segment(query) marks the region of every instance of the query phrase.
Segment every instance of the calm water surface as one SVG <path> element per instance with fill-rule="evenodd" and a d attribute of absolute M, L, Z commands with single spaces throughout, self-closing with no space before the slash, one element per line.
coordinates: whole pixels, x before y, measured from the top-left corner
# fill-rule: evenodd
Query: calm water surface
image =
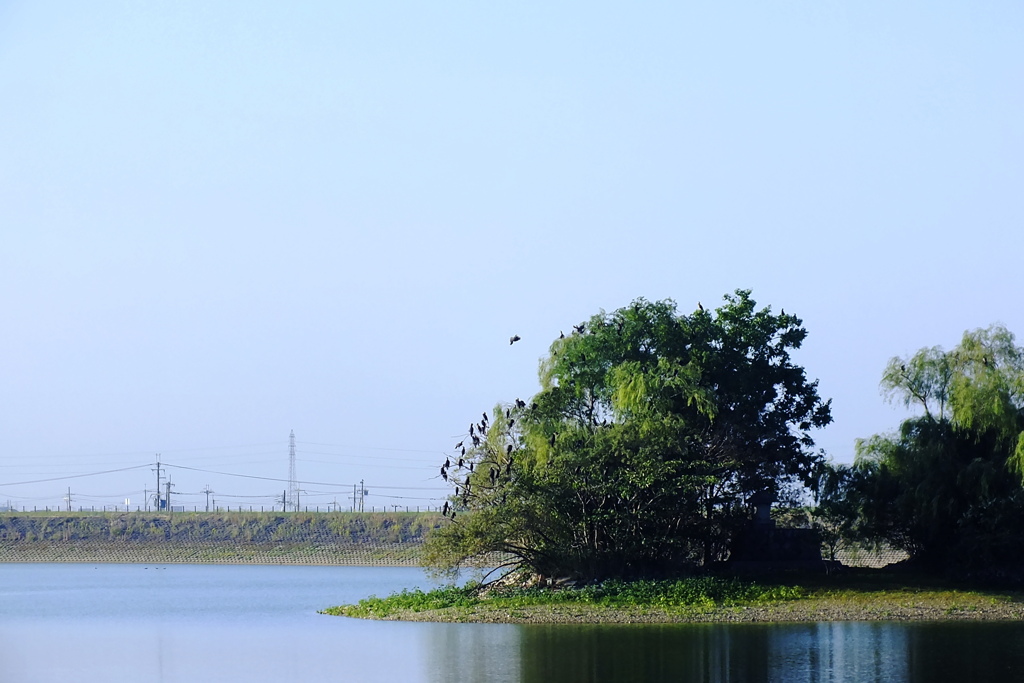
<path fill-rule="evenodd" d="M 526 683 L 597 682 L 795 682 L 872 681 L 927 683 L 975 681 L 1024 681 L 1024 624 L 981 624 L 826 623 L 799 625 L 701 625 L 606 627 L 482 625 L 370 622 L 318 615 L 316 609 L 410 587 L 432 585 L 419 569 L 392 568 L 183 565 L 159 566 L 130 565 L 0 564 L 0 683 L 71 681 L 247 682 L 384 681 L 391 683 L 487 681 Z"/>

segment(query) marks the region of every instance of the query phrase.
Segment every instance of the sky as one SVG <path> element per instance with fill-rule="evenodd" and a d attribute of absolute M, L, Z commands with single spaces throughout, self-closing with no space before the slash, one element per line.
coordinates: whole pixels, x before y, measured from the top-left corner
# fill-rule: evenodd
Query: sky
<path fill-rule="evenodd" d="M 795 356 L 833 404 L 834 423 L 814 437 L 836 462 L 851 462 L 856 439 L 895 429 L 908 413 L 880 395 L 878 382 L 888 358 L 929 346 L 953 347 L 965 331 L 1000 323 L 1023 335 L 1021 249 L 1024 244 L 1024 7 L 1017 2 L 772 0 L 716 2 L 380 2 L 136 0 L 89 2 L 0 0 L 0 434 L 0 507 L 61 507 L 70 488 L 73 506 L 140 505 L 155 484 L 156 453 L 173 479 L 175 505 L 204 506 L 208 486 L 217 505 L 272 506 L 287 486 L 291 429 L 305 505 L 349 507 L 354 483 L 365 482 L 367 508 L 438 505 L 445 494 L 436 467 L 480 412 L 538 391 L 537 364 L 562 329 L 640 298 L 677 301 L 681 313 L 720 305 L 725 293 L 750 288 L 757 303 L 800 316 L 810 335 Z"/>

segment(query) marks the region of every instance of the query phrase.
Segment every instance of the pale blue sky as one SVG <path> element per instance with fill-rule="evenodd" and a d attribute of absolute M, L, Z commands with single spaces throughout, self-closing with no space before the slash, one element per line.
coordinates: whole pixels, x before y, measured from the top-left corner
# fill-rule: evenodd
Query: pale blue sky
<path fill-rule="evenodd" d="M 149 470 L 14 487 L 6 483 L 147 464 L 158 451 L 171 464 L 286 479 L 288 431 L 297 431 L 300 479 L 350 484 L 364 478 L 379 504 L 425 504 L 441 454 L 483 409 L 536 391 L 536 364 L 560 329 L 639 297 L 676 300 L 685 312 L 737 288 L 751 288 L 758 302 L 802 316 L 810 335 L 798 358 L 834 402 L 835 423 L 816 438 L 836 460 L 851 460 L 854 439 L 894 428 L 905 414 L 881 401 L 877 382 L 887 358 L 928 345 L 954 346 L 964 330 L 1000 322 L 1023 335 L 1021 253 L 1024 210 L 1024 9 L 1019 3 L 778 1 L 701 3 L 165 2 L 0 2 L 0 290 L 5 332 L 0 337 L 0 504 L 55 505 L 69 485 L 80 504 L 110 504 L 153 483 Z M 177 470 L 177 490 L 272 497 L 284 484 Z M 308 485 L 310 504 L 327 504 L 332 489 Z"/>

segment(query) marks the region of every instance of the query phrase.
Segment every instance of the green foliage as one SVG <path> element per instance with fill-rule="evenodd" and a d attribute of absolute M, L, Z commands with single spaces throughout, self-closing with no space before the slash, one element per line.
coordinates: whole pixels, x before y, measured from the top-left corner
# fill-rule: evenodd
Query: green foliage
<path fill-rule="evenodd" d="M 692 577 L 678 580 L 612 581 L 582 587 L 560 588 L 528 587 L 482 588 L 478 583 L 462 587 L 448 586 L 425 592 L 418 589 L 408 590 L 383 598 L 372 596 L 355 605 L 330 608 L 325 613 L 344 616 L 385 618 L 404 612 L 417 612 L 453 608 L 469 608 L 480 605 L 505 609 L 541 605 L 582 604 L 616 608 L 628 607 L 670 609 L 695 607 L 710 608 L 722 606 L 749 605 L 797 599 L 806 595 L 801 587 L 776 585 L 770 586 L 733 579 L 710 577 Z"/>
<path fill-rule="evenodd" d="M 858 442 L 855 466 L 834 468 L 826 477 L 842 486 L 821 489 L 822 510 L 845 519 L 843 531 L 850 538 L 886 543 L 909 552 L 917 562 L 946 571 L 995 575 L 1024 561 L 1024 490 L 1020 476 L 1024 470 L 1024 349 L 1015 346 L 1013 335 L 997 324 L 987 329 L 966 332 L 960 344 L 948 353 L 937 347 L 923 349 L 909 358 L 892 358 L 883 373 L 882 386 L 890 398 L 898 397 L 905 405 L 918 405 L 924 414 L 904 421 L 896 434 L 876 435 Z"/>
<path fill-rule="evenodd" d="M 407 590 L 382 598 L 374 596 L 361 600 L 357 605 L 331 608 L 324 610 L 324 613 L 344 616 L 361 617 L 385 617 L 401 611 L 410 611 L 417 612 L 454 607 L 468 607 L 480 602 L 473 587 L 466 588 L 453 586 L 448 586 L 425 592 L 419 589 Z"/>
<path fill-rule="evenodd" d="M 460 452 L 445 473 L 456 490 L 450 501 L 456 516 L 428 540 L 427 561 L 443 571 L 496 552 L 539 574 L 572 576 L 586 581 L 666 575 L 688 566 L 724 559 L 733 533 L 747 521 L 746 497 L 765 488 L 777 491 L 811 482 L 822 460 L 808 432 L 831 422 L 829 403 L 818 398 L 817 387 L 789 357 L 807 336 L 797 317 L 757 308 L 748 291 L 739 291 L 713 313 L 701 309 L 690 315 L 679 314 L 673 301 L 651 303 L 641 299 L 610 314 L 602 312 L 576 327 L 574 333 L 554 341 L 540 368 L 541 391 L 532 399 L 495 407 L 492 421 L 473 425 L 463 442 L 472 444 L 464 458 Z"/>

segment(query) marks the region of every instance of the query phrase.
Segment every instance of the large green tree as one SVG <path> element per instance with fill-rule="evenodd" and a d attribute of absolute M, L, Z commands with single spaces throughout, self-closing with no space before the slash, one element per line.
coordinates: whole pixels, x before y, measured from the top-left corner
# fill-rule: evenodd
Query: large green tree
<path fill-rule="evenodd" d="M 679 314 L 673 301 L 640 301 L 611 313 L 601 312 L 554 341 L 540 367 L 541 390 L 532 399 L 496 406 L 491 417 L 473 425 L 441 473 L 456 488 L 446 511 L 452 519 L 428 542 L 428 560 L 437 567 L 453 568 L 496 551 L 512 558 L 512 563 L 545 575 L 572 576 L 582 580 L 663 574 L 726 557 L 731 536 L 748 519 L 747 497 L 766 488 L 778 493 L 810 482 L 822 461 L 809 432 L 831 422 L 830 407 L 789 354 L 807 337 L 798 317 L 757 307 L 749 291 L 739 290 L 713 313 L 701 307 L 690 315 Z"/>
<path fill-rule="evenodd" d="M 880 384 L 889 399 L 917 409 L 919 414 L 904 421 L 896 433 L 878 435 L 858 441 L 856 464 L 841 474 L 846 486 L 833 490 L 823 501 L 826 508 L 846 510 L 848 527 L 862 539 L 883 541 L 907 551 L 918 563 L 937 570 L 979 574 L 1000 573 L 1024 559 L 1024 350 L 1014 344 L 1014 337 L 1004 326 L 997 325 L 965 333 L 959 346 L 948 352 L 938 347 L 925 348 L 910 356 L 890 359 Z"/>

